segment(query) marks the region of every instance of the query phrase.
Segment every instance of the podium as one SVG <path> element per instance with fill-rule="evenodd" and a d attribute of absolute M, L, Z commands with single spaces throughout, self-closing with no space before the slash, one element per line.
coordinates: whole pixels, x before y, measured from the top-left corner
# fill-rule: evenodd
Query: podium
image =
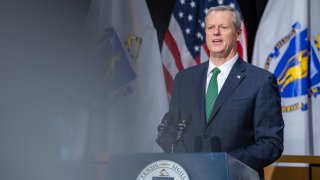
<path fill-rule="evenodd" d="M 259 180 L 258 173 L 241 162 L 227 154 L 228 153 L 219 153 L 152 153 L 130 154 L 117 154 L 111 155 L 107 165 L 106 180 L 181 180 L 252 180 Z"/>

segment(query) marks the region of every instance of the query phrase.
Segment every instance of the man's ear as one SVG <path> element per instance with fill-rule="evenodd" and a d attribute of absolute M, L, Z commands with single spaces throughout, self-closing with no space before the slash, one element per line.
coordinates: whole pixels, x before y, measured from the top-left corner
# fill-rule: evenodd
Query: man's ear
<path fill-rule="evenodd" d="M 237 41 L 240 41 L 241 31 L 242 33 L 242 28 L 241 28 L 239 29 L 238 29 L 236 33 L 237 33 Z"/>

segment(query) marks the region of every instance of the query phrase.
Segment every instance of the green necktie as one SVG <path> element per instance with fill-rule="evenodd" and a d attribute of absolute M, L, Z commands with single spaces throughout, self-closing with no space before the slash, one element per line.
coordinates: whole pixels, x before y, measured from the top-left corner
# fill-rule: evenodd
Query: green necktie
<path fill-rule="evenodd" d="M 205 101 L 206 103 L 206 118 L 207 122 L 210 121 L 208 120 L 210 116 L 216 99 L 218 95 L 218 86 L 217 77 L 220 72 L 220 70 L 216 67 L 210 72 L 212 72 L 212 76 L 209 83 L 208 87 Z"/>

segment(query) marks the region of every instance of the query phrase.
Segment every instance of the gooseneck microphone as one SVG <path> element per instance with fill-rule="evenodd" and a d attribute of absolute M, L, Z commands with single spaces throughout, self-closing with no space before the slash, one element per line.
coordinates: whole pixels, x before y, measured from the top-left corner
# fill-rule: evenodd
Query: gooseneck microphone
<path fill-rule="evenodd" d="M 169 112 L 167 112 L 162 119 L 161 123 L 159 124 L 157 128 L 158 132 L 156 140 L 157 143 L 161 143 L 162 141 L 162 139 L 164 135 L 167 131 L 168 130 L 168 126 L 173 122 L 173 115 Z"/>
<path fill-rule="evenodd" d="M 191 117 L 190 115 L 184 115 L 186 116 L 182 116 L 180 123 L 178 125 L 178 132 L 175 140 L 173 144 L 172 143 L 171 152 L 174 152 L 175 148 L 177 144 L 183 136 L 186 131 L 187 131 L 187 127 L 190 125 Z"/>

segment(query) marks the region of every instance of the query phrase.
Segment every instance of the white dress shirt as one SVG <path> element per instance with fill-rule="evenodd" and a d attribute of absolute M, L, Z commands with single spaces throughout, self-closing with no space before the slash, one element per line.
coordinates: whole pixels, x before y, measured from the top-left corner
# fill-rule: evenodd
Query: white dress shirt
<path fill-rule="evenodd" d="M 234 64 L 237 60 L 239 56 L 237 53 L 235 56 L 225 63 L 218 67 L 220 71 L 220 72 L 217 77 L 218 87 L 218 93 L 219 93 L 229 74 Z M 206 94 L 207 92 L 208 86 L 213 73 L 211 72 L 216 66 L 211 62 L 213 61 L 209 60 L 209 64 L 207 73 L 206 86 Z"/>

